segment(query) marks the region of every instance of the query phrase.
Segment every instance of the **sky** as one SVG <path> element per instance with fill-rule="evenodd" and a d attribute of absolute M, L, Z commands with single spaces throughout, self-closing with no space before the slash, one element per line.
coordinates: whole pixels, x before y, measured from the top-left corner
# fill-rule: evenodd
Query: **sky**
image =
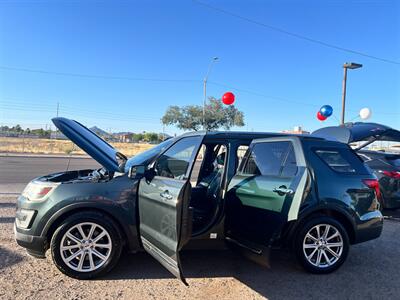
<path fill-rule="evenodd" d="M 246 125 L 237 130 L 279 131 L 301 125 L 306 130 L 312 131 L 323 126 L 338 125 L 340 117 L 343 71 L 343 62 L 355 62 L 363 64 L 363 68 L 348 71 L 346 121 L 356 121 L 359 110 L 365 106 L 373 110 L 370 121 L 400 128 L 400 0 L 277 0 L 217 1 L 211 0 L 187 1 L 59 0 L 0 0 L 0 125 L 20 125 L 32 128 L 49 126 L 58 109 L 59 115 L 75 119 L 88 126 L 96 125 L 108 131 L 149 131 L 162 132 L 161 117 L 170 105 L 203 105 L 203 80 L 213 56 L 220 57 L 211 70 L 207 87 L 207 95 L 219 98 L 228 90 L 236 95 L 235 105 L 244 113 Z M 317 110 L 326 103 L 334 107 L 334 115 L 323 123 L 316 119 Z M 173 126 L 167 126 L 164 131 L 171 134 L 182 132 Z"/>

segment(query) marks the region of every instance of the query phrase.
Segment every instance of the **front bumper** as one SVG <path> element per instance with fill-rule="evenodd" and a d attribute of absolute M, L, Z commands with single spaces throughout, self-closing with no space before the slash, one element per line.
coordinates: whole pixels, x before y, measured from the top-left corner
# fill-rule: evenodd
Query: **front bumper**
<path fill-rule="evenodd" d="M 45 237 L 39 236 L 35 236 L 23 233 L 24 232 L 19 232 L 15 222 L 14 225 L 14 234 L 17 244 L 25 248 L 29 254 L 37 258 L 45 258 L 45 253 L 47 249 L 47 242 Z"/>
<path fill-rule="evenodd" d="M 378 238 L 381 234 L 383 229 L 383 217 L 382 213 L 378 210 L 367 213 L 362 216 L 358 221 L 355 232 L 355 237 L 354 244 L 359 243 Z"/>

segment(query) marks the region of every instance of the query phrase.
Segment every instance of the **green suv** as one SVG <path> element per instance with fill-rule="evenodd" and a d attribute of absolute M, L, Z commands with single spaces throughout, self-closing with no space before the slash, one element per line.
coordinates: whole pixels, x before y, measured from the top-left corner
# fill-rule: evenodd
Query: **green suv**
<path fill-rule="evenodd" d="M 382 230 L 383 218 L 379 210 L 377 179 L 347 144 L 311 136 L 297 136 L 273 133 L 223 132 L 194 132 L 168 140 L 128 160 L 125 156 L 78 122 L 63 118 L 56 118 L 52 121 L 62 132 L 103 166 L 97 170 L 81 170 L 56 173 L 37 178 L 30 182 L 18 200 L 15 227 L 16 241 L 35 257 L 43 257 L 49 248 L 54 262 L 63 273 L 75 278 L 86 279 L 104 275 L 117 263 L 123 247 L 132 252 L 143 250 L 149 253 L 174 275 L 185 282 L 179 257 L 181 251 L 187 248 L 212 249 L 231 247 L 239 250 L 262 264 L 268 264 L 270 248 L 289 247 L 306 270 L 315 273 L 327 273 L 336 270 L 346 259 L 350 245 L 379 237 Z"/>

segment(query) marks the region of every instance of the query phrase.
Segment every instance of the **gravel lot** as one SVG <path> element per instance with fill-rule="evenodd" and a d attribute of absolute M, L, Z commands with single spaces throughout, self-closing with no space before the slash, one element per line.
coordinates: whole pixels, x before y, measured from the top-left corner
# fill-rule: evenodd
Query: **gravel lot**
<path fill-rule="evenodd" d="M 90 281 L 78 281 L 62 275 L 53 265 L 50 257 L 44 260 L 34 259 L 27 255 L 23 249 L 17 246 L 13 238 L 12 228 L 15 208 L 15 196 L 0 195 L 0 299 L 43 299 L 47 297 L 54 299 L 186 299 L 258 299 L 262 298 L 277 299 L 362 299 L 398 299 L 400 292 L 400 257 L 398 253 L 400 246 L 400 221 L 386 221 L 383 236 L 379 239 L 352 247 L 347 261 L 343 267 L 335 273 L 323 276 L 307 274 L 295 264 L 288 253 L 278 252 L 272 254 L 273 261 L 271 270 L 261 267 L 229 251 L 197 251 L 185 252 L 182 258 L 185 274 L 188 279 L 189 287 L 184 286 L 180 281 L 174 278 L 155 261 L 145 253 L 134 254 L 125 254 L 116 268 L 107 277 Z"/>

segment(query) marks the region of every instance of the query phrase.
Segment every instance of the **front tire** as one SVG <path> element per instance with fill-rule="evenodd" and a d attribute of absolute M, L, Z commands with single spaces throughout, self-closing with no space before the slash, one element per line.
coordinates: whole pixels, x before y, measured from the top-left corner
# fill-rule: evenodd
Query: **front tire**
<path fill-rule="evenodd" d="M 50 245 L 53 261 L 59 270 L 68 276 L 78 279 L 88 279 L 98 277 L 103 275 L 110 271 L 117 263 L 121 254 L 122 248 L 122 240 L 118 227 L 112 219 L 102 213 L 96 212 L 82 212 L 70 216 L 59 226 L 53 235 Z"/>
<path fill-rule="evenodd" d="M 324 216 L 316 217 L 306 222 L 299 231 L 295 241 L 295 253 L 297 258 L 303 267 L 309 272 L 319 274 L 326 274 L 335 271 L 343 264 L 347 257 L 349 249 L 349 238 L 347 232 L 341 223 L 330 217 Z"/>

